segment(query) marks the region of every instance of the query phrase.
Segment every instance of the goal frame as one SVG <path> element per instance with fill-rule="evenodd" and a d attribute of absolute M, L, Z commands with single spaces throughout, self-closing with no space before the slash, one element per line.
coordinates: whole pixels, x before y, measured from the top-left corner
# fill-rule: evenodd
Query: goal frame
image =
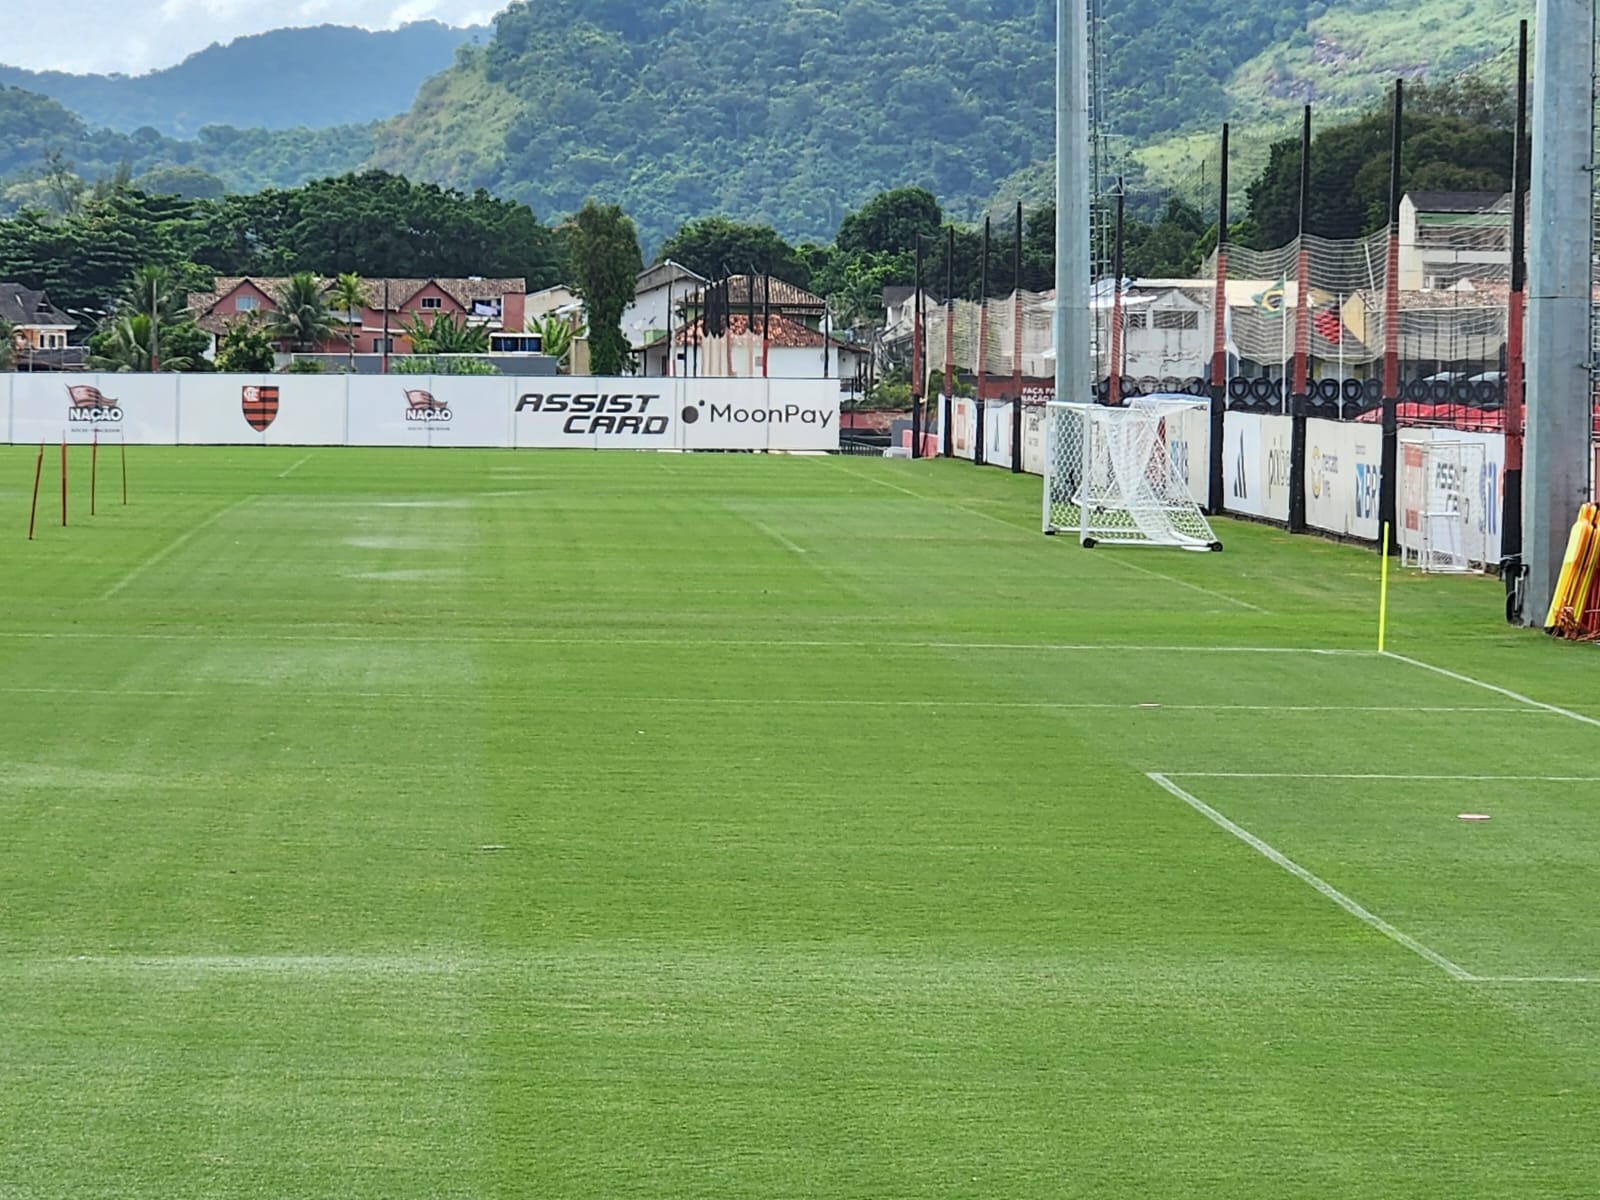
<path fill-rule="evenodd" d="M 1218 551 L 1223 547 L 1171 459 L 1162 423 L 1184 412 L 1209 410 L 1208 399 L 1183 395 L 1138 396 L 1125 405 L 1114 406 L 1050 400 L 1046 405 L 1042 527 L 1047 536 L 1072 529 L 1085 549 L 1101 545 L 1170 547 L 1198 551 Z M 1133 431 L 1110 432 L 1114 425 L 1137 420 L 1152 431 L 1148 437 L 1132 443 Z M 1071 478 L 1063 481 L 1063 470 L 1071 470 Z"/>

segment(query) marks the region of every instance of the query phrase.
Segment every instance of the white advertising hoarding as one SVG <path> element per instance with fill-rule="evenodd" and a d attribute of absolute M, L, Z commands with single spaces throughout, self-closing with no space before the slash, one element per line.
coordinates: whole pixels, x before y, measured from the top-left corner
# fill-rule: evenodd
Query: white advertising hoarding
<path fill-rule="evenodd" d="M 955 397 L 948 403 L 952 414 L 951 451 L 953 457 L 975 460 L 977 451 L 976 436 L 976 404 L 973 399 L 965 397 Z"/>
<path fill-rule="evenodd" d="M 1010 401 L 984 401 L 984 438 L 983 461 L 987 464 L 1009 469 L 1012 465 L 1013 407 Z"/>
<path fill-rule="evenodd" d="M 818 452 L 839 447 L 839 392 L 837 380 L 651 378 L 286 375 L 42 375 L 0 377 L 0 426 L 10 441 L 121 439 L 138 444 L 214 444 L 507 447 Z"/>
<path fill-rule="evenodd" d="M 1256 414 L 1229 410 L 1225 415 L 1223 461 L 1225 511 L 1259 517 L 1265 516 L 1265 481 L 1262 476 L 1262 417 Z"/>
<path fill-rule="evenodd" d="M 1381 491 L 1381 429 L 1375 424 L 1308 419 L 1306 423 L 1306 519 L 1309 526 L 1334 534 L 1376 541 L 1379 536 L 1378 509 Z"/>
<path fill-rule="evenodd" d="M 1504 435 L 1437 428 L 1401 428 L 1399 435 L 1399 483 L 1396 500 L 1398 545 L 1413 555 L 1422 552 L 1423 514 L 1432 496 L 1444 492 L 1465 491 L 1468 517 L 1482 542 L 1487 563 L 1498 563 L 1501 555 L 1501 523 L 1504 501 Z M 1484 449 L 1476 480 L 1430 480 L 1425 477 L 1425 458 L 1422 447 L 1431 443 L 1477 445 Z"/>

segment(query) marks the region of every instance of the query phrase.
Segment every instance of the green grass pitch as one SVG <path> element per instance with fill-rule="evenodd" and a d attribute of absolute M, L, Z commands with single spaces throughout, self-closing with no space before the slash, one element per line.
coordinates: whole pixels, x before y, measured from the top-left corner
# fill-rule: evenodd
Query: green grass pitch
<path fill-rule="evenodd" d="M 1224 521 L 1222 554 L 1081 548 L 1037 532 L 1039 481 L 947 462 L 624 454 L 133 448 L 128 508 L 103 457 L 98 516 L 87 516 L 87 451 L 74 450 L 72 524 L 60 528 L 54 461 L 48 458 L 38 540 L 24 540 L 35 451 L 10 447 L 0 462 L 0 960 L 0 1198 L 825 1197 L 829 1198 L 1578 1197 L 1600 1188 L 1600 686 L 1595 651 L 1504 627 L 1497 581 L 1395 574 L 1388 656 L 1376 655 L 1377 560 L 1369 551 Z"/>

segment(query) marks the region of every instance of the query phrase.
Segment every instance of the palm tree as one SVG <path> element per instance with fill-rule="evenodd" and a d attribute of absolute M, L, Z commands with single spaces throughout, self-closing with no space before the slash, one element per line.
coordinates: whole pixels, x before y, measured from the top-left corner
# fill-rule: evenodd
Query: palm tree
<path fill-rule="evenodd" d="M 308 352 L 335 333 L 335 321 L 329 307 L 324 286 L 310 271 L 292 275 L 277 297 L 278 310 L 268 315 L 268 331 L 275 341 L 289 342 L 292 349 Z"/>
<path fill-rule="evenodd" d="M 564 370 L 575 337 L 583 336 L 573 321 L 551 312 L 542 319 L 532 319 L 527 322 L 527 331 L 539 334 L 541 339 L 541 352 L 557 360 L 558 371 Z"/>
<path fill-rule="evenodd" d="M 411 340 L 414 352 L 422 354 L 483 354 L 489 352 L 490 340 L 488 331 L 484 326 L 469 325 L 450 314 L 440 313 L 429 323 L 419 315 L 413 314 L 404 331 Z"/>
<path fill-rule="evenodd" d="M 162 325 L 175 325 L 186 319 L 188 315 L 182 292 L 174 275 L 168 268 L 158 265 L 147 265 L 136 269 L 125 286 L 115 309 L 118 318 L 145 317 L 152 332 L 145 342 L 148 352 L 146 369 L 153 372 L 161 370 L 160 337 Z"/>
<path fill-rule="evenodd" d="M 104 329 L 110 335 L 101 343 L 102 348 L 90 356 L 90 365 L 98 370 L 120 372 L 145 372 L 151 370 L 154 350 L 153 323 L 149 315 L 138 313 L 114 318 Z M 193 365 L 191 360 L 183 356 L 171 356 L 164 363 L 169 370 L 184 371 Z"/>
<path fill-rule="evenodd" d="M 357 331 L 362 323 L 362 312 L 366 306 L 367 300 L 364 285 L 359 275 L 354 273 L 341 273 L 334 282 L 330 296 L 333 306 L 344 314 L 349 355 L 349 370 L 353 373 Z"/>

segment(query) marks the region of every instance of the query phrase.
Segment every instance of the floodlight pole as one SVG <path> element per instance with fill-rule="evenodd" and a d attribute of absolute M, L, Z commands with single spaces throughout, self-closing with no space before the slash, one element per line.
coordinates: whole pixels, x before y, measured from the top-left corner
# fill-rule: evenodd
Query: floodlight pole
<path fill-rule="evenodd" d="M 1089 378 L 1089 323 L 1088 290 L 1090 267 L 1089 242 L 1090 171 L 1089 152 L 1088 16 L 1086 0 L 1057 0 L 1056 85 L 1056 242 L 1054 332 L 1056 356 L 1055 399 L 1067 402 L 1080 398 Z"/>
<path fill-rule="evenodd" d="M 1544 628 L 1573 521 L 1590 494 L 1591 397 L 1589 372 L 1592 251 L 1591 173 L 1595 14 L 1593 0 L 1538 0 L 1535 17 L 1535 53 L 1532 128 L 1539 132 L 1532 145 L 1529 217 L 1526 378 L 1527 425 L 1524 449 L 1525 554 L 1528 568 L 1524 623 Z"/>

